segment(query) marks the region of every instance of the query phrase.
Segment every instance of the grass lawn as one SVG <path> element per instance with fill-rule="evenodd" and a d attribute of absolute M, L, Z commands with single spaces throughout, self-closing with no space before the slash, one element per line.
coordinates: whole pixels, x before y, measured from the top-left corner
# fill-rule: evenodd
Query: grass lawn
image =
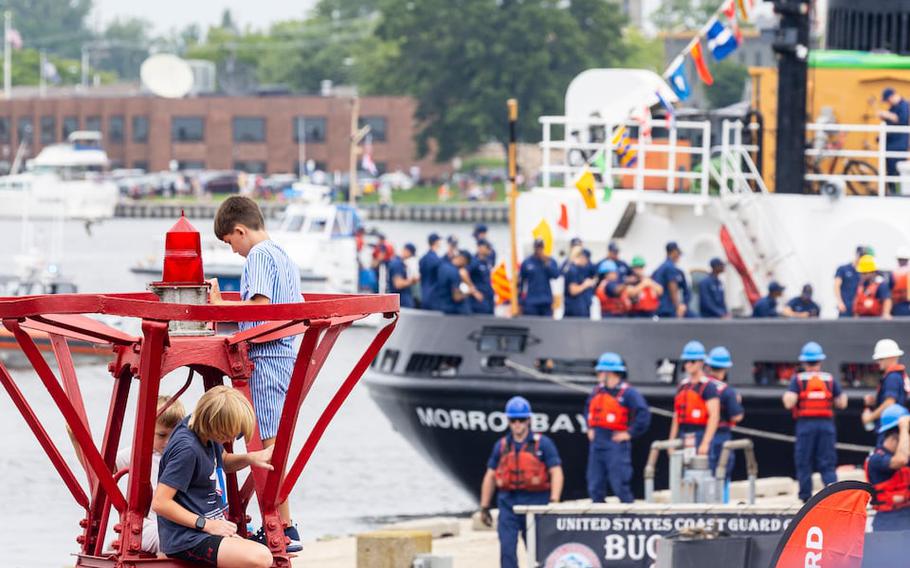
<path fill-rule="evenodd" d="M 397 205 L 410 204 L 435 204 L 439 203 L 437 194 L 438 186 L 419 185 L 407 191 L 401 190 L 393 191 L 392 196 L 393 203 Z M 505 199 L 505 184 L 501 183 L 494 183 L 495 197 L 493 201 L 476 202 L 484 204 L 499 203 L 504 203 Z M 450 200 L 443 203 L 450 204 L 454 204 L 475 203 L 462 198 L 458 193 L 457 189 L 450 189 Z M 366 205 L 378 203 L 378 194 L 375 192 L 371 194 L 365 195 L 359 200 L 359 204 Z"/>

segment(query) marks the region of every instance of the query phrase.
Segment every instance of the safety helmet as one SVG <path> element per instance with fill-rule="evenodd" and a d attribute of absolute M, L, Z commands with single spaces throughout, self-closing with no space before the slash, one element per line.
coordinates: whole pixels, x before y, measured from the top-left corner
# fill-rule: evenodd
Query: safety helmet
<path fill-rule="evenodd" d="M 704 361 L 706 357 L 706 351 L 704 345 L 698 341 L 689 341 L 684 347 L 680 356 L 680 360 L 685 361 Z"/>
<path fill-rule="evenodd" d="M 508 419 L 519 419 L 530 418 L 532 413 L 529 401 L 523 397 L 519 396 L 514 396 L 506 402 L 505 413 Z"/>
<path fill-rule="evenodd" d="M 883 433 L 897 426 L 900 418 L 909 414 L 908 410 L 902 404 L 893 404 L 884 409 L 881 415 L 880 422 L 879 433 Z"/>
<path fill-rule="evenodd" d="M 821 345 L 811 340 L 802 347 L 799 357 L 799 362 L 808 362 L 813 363 L 822 361 L 826 359 L 826 356 Z"/>
<path fill-rule="evenodd" d="M 598 270 L 599 274 L 607 274 L 611 272 L 617 272 L 618 270 L 617 264 L 612 260 L 605 260 L 599 264 Z"/>
<path fill-rule="evenodd" d="M 631 267 L 636 268 L 641 268 L 645 267 L 646 263 L 644 257 L 637 255 L 632 258 Z"/>
<path fill-rule="evenodd" d="M 726 369 L 732 367 L 733 364 L 731 355 L 727 348 L 719 346 L 712 349 L 709 353 L 706 362 L 707 366 L 717 369 Z"/>
<path fill-rule="evenodd" d="M 904 353 L 893 339 L 881 339 L 876 343 L 872 359 L 877 360 L 894 357 L 901 357 Z"/>
<path fill-rule="evenodd" d="M 625 372 L 626 368 L 622 359 L 618 354 L 611 352 L 606 352 L 599 356 L 595 370 L 598 372 Z"/>
<path fill-rule="evenodd" d="M 857 266 L 857 271 L 862 274 L 872 273 L 876 271 L 876 265 L 874 257 L 870 254 L 865 254 L 858 259 Z"/>

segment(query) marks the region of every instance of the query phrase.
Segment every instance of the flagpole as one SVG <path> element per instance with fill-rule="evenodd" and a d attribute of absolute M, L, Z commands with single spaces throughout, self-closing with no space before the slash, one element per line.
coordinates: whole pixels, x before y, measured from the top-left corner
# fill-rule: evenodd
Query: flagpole
<path fill-rule="evenodd" d="M 518 276 L 517 271 L 519 265 L 518 260 L 516 225 L 517 198 L 518 194 L 517 185 L 517 134 L 518 102 L 514 98 L 507 101 L 509 116 L 508 172 L 509 176 L 509 217 L 511 265 L 509 272 L 511 277 L 509 281 L 511 294 L 510 312 L 513 317 L 518 316 L 518 295 L 517 282 Z"/>
<path fill-rule="evenodd" d="M 8 10 L 4 12 L 4 95 L 7 100 L 11 99 L 11 56 L 10 35 L 12 15 L 11 11 Z"/>

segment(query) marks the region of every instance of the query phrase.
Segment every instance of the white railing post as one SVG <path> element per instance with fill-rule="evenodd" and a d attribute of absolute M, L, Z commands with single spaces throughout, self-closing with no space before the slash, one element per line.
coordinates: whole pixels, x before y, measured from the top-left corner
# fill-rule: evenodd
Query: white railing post
<path fill-rule="evenodd" d="M 879 174 L 878 178 L 879 192 L 879 196 L 881 197 L 885 196 L 887 183 L 886 181 L 887 171 L 886 153 L 887 149 L 886 139 L 887 133 L 887 124 L 883 121 L 879 122 L 878 147 L 878 170 Z"/>
<path fill-rule="evenodd" d="M 701 190 L 701 194 L 704 201 L 707 201 L 709 196 L 709 185 L 711 161 L 710 155 L 711 131 L 711 125 L 710 121 L 705 121 L 702 130 L 703 134 L 702 151 L 702 155 Z"/>
<path fill-rule="evenodd" d="M 615 125 L 605 121 L 604 123 L 605 133 L 605 138 L 604 142 L 605 146 L 604 162 L 605 166 L 605 171 L 603 172 L 604 184 L 609 183 L 611 189 L 619 189 L 612 186 L 616 185 L 613 178 L 613 158 L 615 152 L 613 142 L 613 133 Z M 608 178 L 610 182 L 606 182 Z"/>
<path fill-rule="evenodd" d="M 549 120 L 545 118 L 540 118 L 543 124 L 542 143 L 542 149 L 543 153 L 542 160 L 543 188 L 549 188 L 551 184 L 550 174 L 551 156 L 551 150 L 550 146 L 551 140 L 551 124 Z"/>
<path fill-rule="evenodd" d="M 670 147 L 668 151 L 668 164 L 667 191 L 670 193 L 674 193 L 676 189 L 676 164 L 677 142 L 677 132 L 675 120 L 669 120 L 669 138 L 668 143 Z"/>
<path fill-rule="evenodd" d="M 635 185 L 635 189 L 639 191 L 644 191 L 644 174 L 646 154 L 646 149 L 644 144 L 641 125 L 638 125 L 637 139 L 637 151 L 636 164 Z"/>
<path fill-rule="evenodd" d="M 728 158 L 730 154 L 729 134 L 730 130 L 729 125 L 729 121 L 725 119 L 722 122 L 721 158 L 721 169 L 720 190 L 723 195 L 728 189 Z"/>

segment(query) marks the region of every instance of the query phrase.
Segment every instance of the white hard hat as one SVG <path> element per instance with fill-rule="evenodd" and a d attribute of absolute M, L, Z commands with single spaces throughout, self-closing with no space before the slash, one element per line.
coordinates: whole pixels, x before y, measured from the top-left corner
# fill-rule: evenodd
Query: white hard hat
<path fill-rule="evenodd" d="M 894 357 L 901 357 L 904 353 L 893 339 L 881 339 L 876 343 L 872 359 L 877 360 Z"/>
<path fill-rule="evenodd" d="M 910 259 L 910 246 L 902 245 L 897 248 L 896 254 L 896 259 Z"/>

